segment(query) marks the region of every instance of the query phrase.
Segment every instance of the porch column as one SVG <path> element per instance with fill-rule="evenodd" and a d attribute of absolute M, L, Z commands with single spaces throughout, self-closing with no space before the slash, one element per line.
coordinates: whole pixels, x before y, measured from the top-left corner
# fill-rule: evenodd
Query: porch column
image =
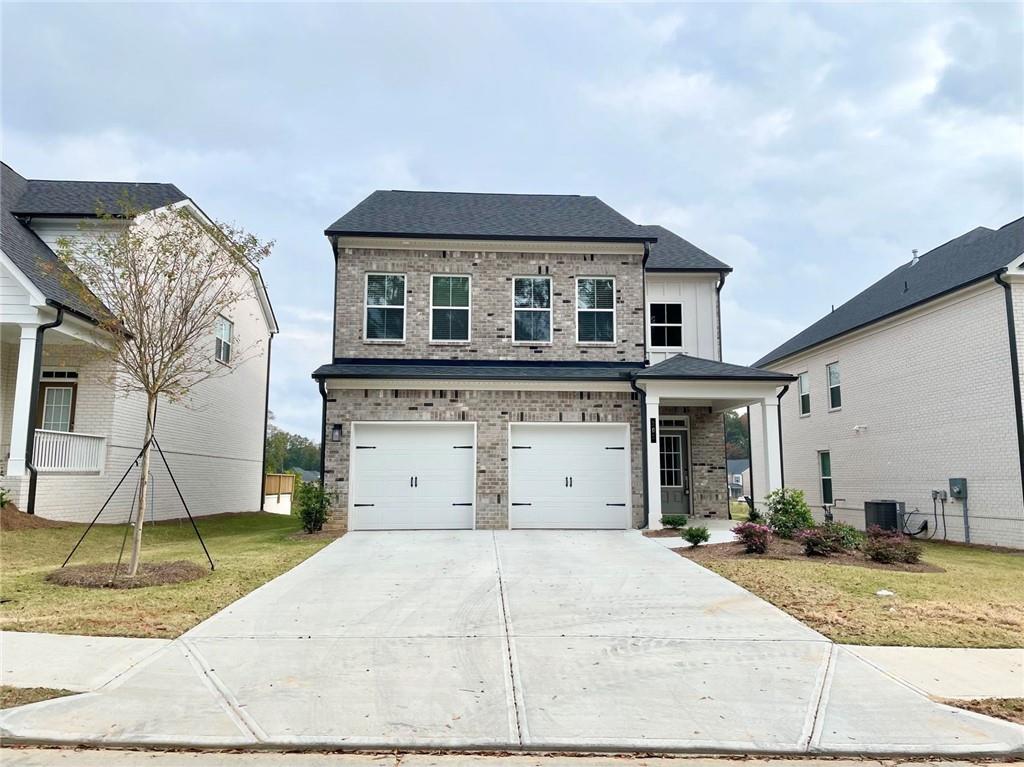
<path fill-rule="evenodd" d="M 37 325 L 22 325 L 16 376 L 15 395 L 11 422 L 10 445 L 10 456 L 7 467 L 7 476 L 22 476 L 26 470 L 27 431 L 31 414 L 31 395 L 34 384 L 33 376 L 34 370 L 35 346 L 37 331 Z"/>
<path fill-rule="evenodd" d="M 661 518 L 662 514 L 661 503 L 659 431 L 659 423 L 660 401 L 658 397 L 647 394 L 646 399 L 647 423 L 643 424 L 643 437 L 647 456 L 648 514 L 648 530 L 662 530 Z"/>
<path fill-rule="evenodd" d="M 766 399 L 762 403 L 763 423 L 763 431 L 764 473 L 767 485 L 762 488 L 762 495 L 782 487 L 782 470 L 780 448 L 779 415 L 778 399 Z"/>

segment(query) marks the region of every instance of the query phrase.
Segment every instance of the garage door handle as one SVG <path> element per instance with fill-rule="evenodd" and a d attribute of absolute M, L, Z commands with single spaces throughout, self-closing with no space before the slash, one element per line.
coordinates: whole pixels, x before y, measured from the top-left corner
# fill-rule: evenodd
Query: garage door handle
<path fill-rule="evenodd" d="M 414 487 L 418 487 L 418 476 L 416 477 L 414 477 Z"/>
<path fill-rule="evenodd" d="M 567 477 L 565 477 L 565 487 L 568 487 L 569 485 L 569 478 Z"/>
<path fill-rule="evenodd" d="M 569 479 L 569 487 L 572 488 L 573 486 L 573 477 L 570 476 Z"/>

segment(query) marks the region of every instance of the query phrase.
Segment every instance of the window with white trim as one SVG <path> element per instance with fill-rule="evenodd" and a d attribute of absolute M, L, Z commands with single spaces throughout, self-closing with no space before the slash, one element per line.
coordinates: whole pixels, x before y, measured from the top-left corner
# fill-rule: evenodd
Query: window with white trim
<path fill-rule="evenodd" d="M 365 340 L 405 341 L 405 275 L 399 274 L 371 273 L 366 276 L 365 327 Z"/>
<path fill-rule="evenodd" d="M 650 322 L 651 348 L 682 348 L 682 303 L 652 303 L 649 308 L 650 312 Z"/>
<path fill-rule="evenodd" d="M 513 340 L 517 342 L 530 342 L 547 343 L 551 342 L 551 279 L 547 277 L 515 277 L 514 282 L 514 325 Z"/>
<path fill-rule="evenodd" d="M 40 399 L 37 420 L 37 428 L 48 430 L 64 432 L 70 432 L 74 430 L 74 419 L 77 389 L 77 383 L 73 381 L 62 383 L 48 381 L 39 383 Z"/>
<path fill-rule="evenodd" d="M 615 290 L 613 278 L 596 278 L 585 277 L 577 279 L 577 342 L 582 343 L 615 343 Z"/>
<path fill-rule="evenodd" d="M 819 462 L 822 504 L 833 504 L 833 492 L 830 451 L 821 451 L 819 454 Z"/>
<path fill-rule="evenodd" d="M 826 366 L 827 380 L 829 392 L 829 406 L 831 410 L 835 410 L 840 409 L 842 404 L 839 363 L 835 362 Z"/>
<path fill-rule="evenodd" d="M 811 406 L 810 399 L 809 373 L 805 372 L 799 374 L 798 379 L 798 390 L 799 414 L 802 416 L 809 415 Z"/>
<path fill-rule="evenodd" d="M 433 275 L 431 289 L 431 340 L 441 342 L 465 342 L 470 340 L 470 276 Z"/>
<path fill-rule="evenodd" d="M 218 315 L 215 320 L 214 326 L 215 344 L 215 359 L 219 362 L 226 364 L 230 363 L 233 340 L 233 323 L 225 317 Z"/>

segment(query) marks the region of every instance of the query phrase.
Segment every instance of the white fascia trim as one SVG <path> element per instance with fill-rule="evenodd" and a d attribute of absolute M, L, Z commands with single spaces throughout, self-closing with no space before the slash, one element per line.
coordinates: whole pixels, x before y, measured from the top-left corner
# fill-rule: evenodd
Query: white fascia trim
<path fill-rule="evenodd" d="M 16 264 L 4 253 L 0 250 L 0 262 L 11 274 L 18 283 L 21 288 L 25 290 L 29 297 L 29 301 L 30 305 L 37 307 L 45 306 L 45 298 L 38 288 L 28 278 Z"/>
<path fill-rule="evenodd" d="M 470 390 L 493 391 L 555 391 L 630 392 L 631 388 L 627 382 L 565 381 L 509 380 L 431 379 L 358 379 L 354 378 L 336 379 L 327 378 L 325 382 L 325 388 L 335 390 L 361 390 L 365 389 L 382 390 L 400 389 L 405 390 Z"/>
<path fill-rule="evenodd" d="M 530 241 L 509 239 L 501 240 L 483 240 L 370 237 L 355 237 L 337 236 L 337 251 L 350 254 L 352 249 L 387 249 L 433 251 L 444 250 L 462 252 L 573 253 L 622 255 L 643 255 L 644 249 L 643 243 L 600 242 L 576 241 Z"/>
<path fill-rule="evenodd" d="M 677 399 L 714 401 L 719 400 L 742 400 L 752 402 L 768 398 L 774 399 L 778 390 L 784 383 L 775 382 L 712 380 L 648 380 L 638 379 L 636 383 L 650 397 L 667 400 Z"/>

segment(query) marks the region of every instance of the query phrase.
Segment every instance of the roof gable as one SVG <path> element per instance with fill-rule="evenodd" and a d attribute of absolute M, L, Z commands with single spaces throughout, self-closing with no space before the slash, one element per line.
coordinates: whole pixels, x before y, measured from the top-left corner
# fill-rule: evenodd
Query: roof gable
<path fill-rule="evenodd" d="M 978 227 L 920 256 L 916 263 L 905 263 L 757 361 L 756 366 L 766 365 L 955 290 L 996 274 L 1024 252 L 1024 217 L 995 230 Z"/>

